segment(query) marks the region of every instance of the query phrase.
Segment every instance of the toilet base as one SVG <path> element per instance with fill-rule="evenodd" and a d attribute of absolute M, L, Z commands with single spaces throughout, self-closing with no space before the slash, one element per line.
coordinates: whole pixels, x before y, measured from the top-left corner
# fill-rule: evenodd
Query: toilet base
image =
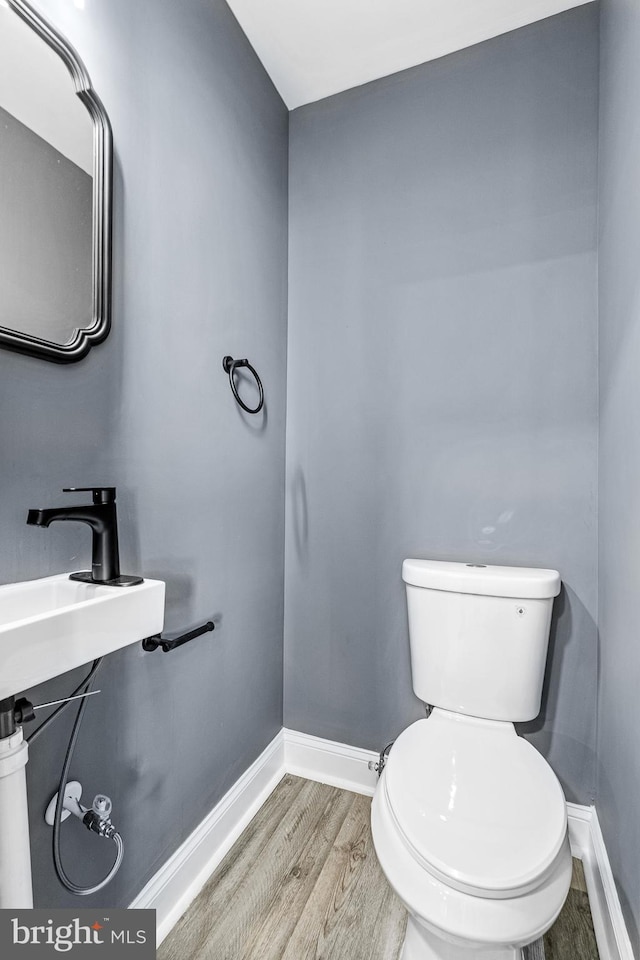
<path fill-rule="evenodd" d="M 472 944 L 462 946 L 451 943 L 435 935 L 420 924 L 410 915 L 408 919 L 407 928 L 403 947 L 400 956 L 400 960 L 473 960 L 518 960 L 522 960 L 523 952 L 519 949 L 503 947 L 495 948 L 482 948 Z"/>

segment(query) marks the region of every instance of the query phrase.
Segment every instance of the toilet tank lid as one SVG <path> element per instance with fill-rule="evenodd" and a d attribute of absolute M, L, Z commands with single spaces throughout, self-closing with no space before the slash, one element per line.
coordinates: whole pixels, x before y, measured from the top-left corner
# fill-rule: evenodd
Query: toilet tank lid
<path fill-rule="evenodd" d="M 403 580 L 409 584 L 430 589 L 460 593 L 524 599 L 546 599 L 554 597 L 559 593 L 561 584 L 560 575 L 556 570 L 509 566 L 498 566 L 470 563 L 415 559 L 404 559 L 402 571 Z"/>

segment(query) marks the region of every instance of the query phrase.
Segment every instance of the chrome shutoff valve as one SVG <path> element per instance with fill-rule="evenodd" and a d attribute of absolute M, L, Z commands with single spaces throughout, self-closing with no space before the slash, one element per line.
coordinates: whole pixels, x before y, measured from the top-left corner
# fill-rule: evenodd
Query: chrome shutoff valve
<path fill-rule="evenodd" d="M 71 814 L 77 817 L 87 828 L 102 837 L 110 839 L 118 832 L 110 819 L 112 808 L 112 801 L 108 796 L 101 794 L 96 795 L 90 809 L 86 808 L 80 801 L 82 793 L 82 785 L 76 781 L 71 781 L 66 784 L 61 818 L 62 822 Z M 48 825 L 53 826 L 58 798 L 58 794 L 55 794 L 47 808 L 45 819 Z"/>
<path fill-rule="evenodd" d="M 110 815 L 112 810 L 112 802 L 110 798 L 105 795 L 99 794 L 93 799 L 92 809 L 87 811 L 83 818 L 83 822 L 86 827 L 103 837 L 110 838 L 114 835 L 116 831 L 110 819 Z"/>
<path fill-rule="evenodd" d="M 377 773 L 379 777 L 380 777 L 385 767 L 388 757 L 389 752 L 393 745 L 394 741 L 390 741 L 380 753 L 378 761 L 368 761 L 368 769 Z"/>

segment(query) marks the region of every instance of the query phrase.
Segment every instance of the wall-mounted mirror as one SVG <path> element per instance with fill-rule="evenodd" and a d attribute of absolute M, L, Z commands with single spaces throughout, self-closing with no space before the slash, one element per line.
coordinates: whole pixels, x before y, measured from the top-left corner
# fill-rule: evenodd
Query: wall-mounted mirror
<path fill-rule="evenodd" d="M 77 361 L 108 335 L 110 323 L 110 270 L 112 155 L 110 123 L 76 52 L 47 21 L 23 0 L 0 0 L 0 346 L 57 362 Z"/>

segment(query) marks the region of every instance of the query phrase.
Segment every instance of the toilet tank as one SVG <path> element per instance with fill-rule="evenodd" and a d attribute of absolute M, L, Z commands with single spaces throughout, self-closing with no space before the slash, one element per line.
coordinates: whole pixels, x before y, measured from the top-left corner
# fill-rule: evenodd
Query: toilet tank
<path fill-rule="evenodd" d="M 413 687 L 418 697 L 428 704 L 459 713 L 493 720 L 524 721 L 533 719 L 539 713 L 547 652 L 553 599 L 560 591 L 560 576 L 555 570 L 409 559 L 403 562 L 403 579 L 406 583 Z"/>

